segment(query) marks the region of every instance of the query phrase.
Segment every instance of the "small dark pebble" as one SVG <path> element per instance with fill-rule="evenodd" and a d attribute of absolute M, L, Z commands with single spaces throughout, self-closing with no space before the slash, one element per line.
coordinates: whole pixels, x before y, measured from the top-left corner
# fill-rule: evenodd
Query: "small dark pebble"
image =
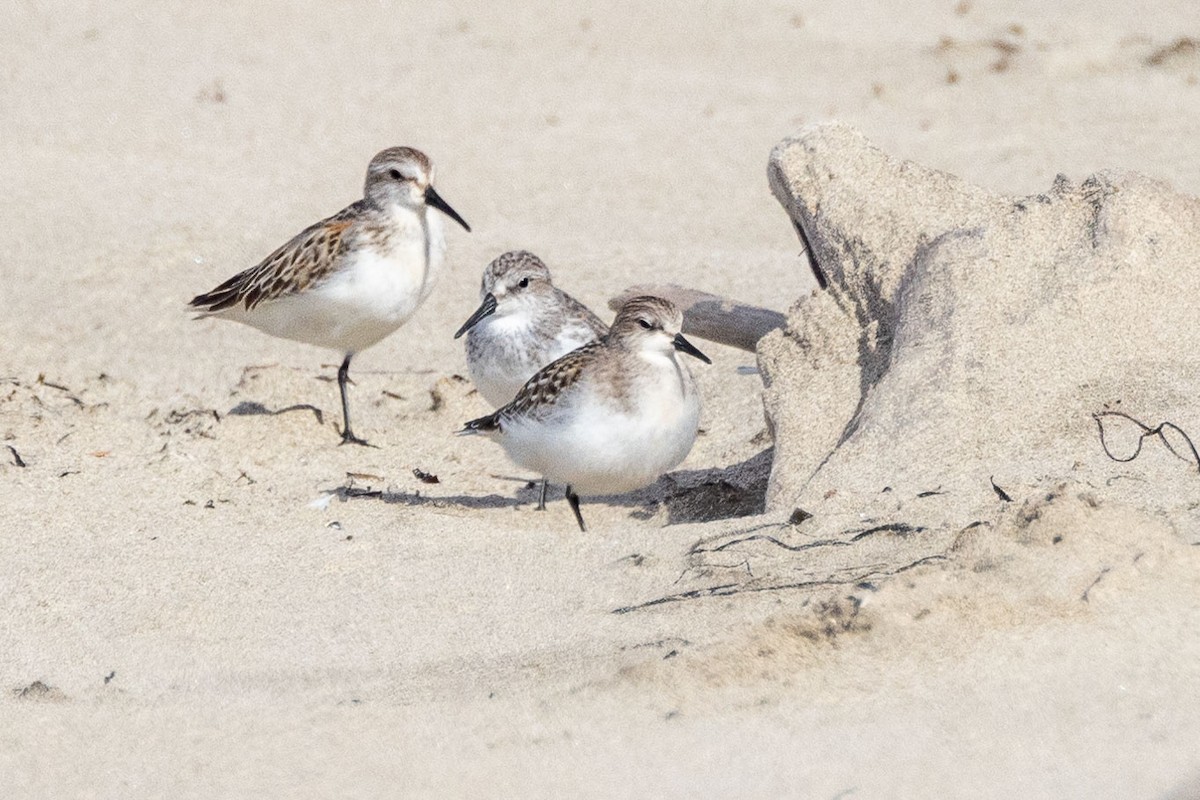
<path fill-rule="evenodd" d="M 790 516 L 788 522 L 792 525 L 798 525 L 813 517 L 813 515 L 805 510 L 797 507 Z"/>

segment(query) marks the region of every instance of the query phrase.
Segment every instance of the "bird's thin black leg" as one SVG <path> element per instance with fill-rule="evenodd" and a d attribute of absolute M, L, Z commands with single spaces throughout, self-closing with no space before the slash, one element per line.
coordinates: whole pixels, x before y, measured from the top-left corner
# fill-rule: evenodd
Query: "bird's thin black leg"
<path fill-rule="evenodd" d="M 574 514 L 579 526 L 580 530 L 586 532 L 586 527 L 580 511 L 580 499 L 568 484 L 566 488 L 566 498 Z"/>
<path fill-rule="evenodd" d="M 343 409 L 343 417 L 344 421 L 341 444 L 349 443 L 366 446 L 370 446 L 367 441 L 354 435 L 351 428 L 347 391 L 348 371 L 353 354 L 347 354 L 338 371 L 338 383 Z"/>
<path fill-rule="evenodd" d="M 545 503 L 548 485 L 548 480 L 544 477 L 541 482 L 540 492 L 538 505 L 536 506 L 535 510 L 540 511 L 545 511 L 547 507 Z"/>

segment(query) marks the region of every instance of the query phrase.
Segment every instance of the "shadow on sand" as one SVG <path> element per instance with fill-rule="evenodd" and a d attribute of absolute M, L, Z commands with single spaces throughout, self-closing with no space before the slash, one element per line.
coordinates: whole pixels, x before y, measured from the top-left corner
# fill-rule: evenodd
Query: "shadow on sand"
<path fill-rule="evenodd" d="M 584 506 L 601 504 L 633 508 L 630 517 L 641 520 L 653 519 L 665 507 L 667 525 L 713 521 L 761 514 L 764 510 L 766 489 L 773 453 L 769 447 L 745 461 L 728 467 L 681 471 L 665 475 L 650 487 L 628 494 L 584 499 Z M 540 488 L 540 482 L 521 477 L 497 476 L 521 484 L 511 496 L 490 495 L 427 495 L 418 490 L 413 492 L 357 486 L 352 482 L 326 491 L 341 501 L 368 499 L 413 507 L 480 509 L 512 508 L 536 504 Z M 563 500 L 563 487 L 552 486 L 547 495 L 547 503 Z"/>

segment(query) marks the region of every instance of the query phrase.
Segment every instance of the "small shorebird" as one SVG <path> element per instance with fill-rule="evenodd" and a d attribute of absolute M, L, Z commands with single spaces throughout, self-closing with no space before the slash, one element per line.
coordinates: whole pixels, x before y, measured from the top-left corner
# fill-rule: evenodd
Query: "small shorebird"
<path fill-rule="evenodd" d="M 218 317 L 247 324 L 272 335 L 336 350 L 345 356 L 337 375 L 343 411 L 342 443 L 368 444 L 352 432 L 346 387 L 351 359 L 357 353 L 379 342 L 409 319 L 429 294 L 439 274 L 445 251 L 442 217 L 428 212 L 428 206 L 439 210 L 470 231 L 469 225 L 433 189 L 434 168 L 425 154 L 411 147 L 393 147 L 378 153 L 368 165 L 363 199 L 305 229 L 258 264 L 192 300 L 189 306 L 202 312 L 198 318 Z"/>
<path fill-rule="evenodd" d="M 498 441 L 514 463 L 567 485 L 566 495 L 581 530 L 585 530 L 578 497 L 624 493 L 648 485 L 684 460 L 697 436 L 700 406 L 694 379 L 676 352 L 684 352 L 710 364 L 711 360 L 681 336 L 682 314 L 671 302 L 657 297 L 639 296 L 623 303 L 606 337 L 575 350 L 534 374 L 510 403 L 487 416 L 468 422 L 459 434 L 484 434 Z"/>
<path fill-rule="evenodd" d="M 483 398 L 495 408 L 503 406 L 513 399 L 529 378 L 540 369 L 568 353 L 605 335 L 608 327 L 585 306 L 553 285 L 549 269 L 537 256 L 527 251 L 512 251 L 499 255 L 484 270 L 481 287 L 481 305 L 454 335 L 455 340 L 466 334 L 466 355 L 470 378 Z M 547 482 L 543 477 L 537 510 L 544 510 Z"/>

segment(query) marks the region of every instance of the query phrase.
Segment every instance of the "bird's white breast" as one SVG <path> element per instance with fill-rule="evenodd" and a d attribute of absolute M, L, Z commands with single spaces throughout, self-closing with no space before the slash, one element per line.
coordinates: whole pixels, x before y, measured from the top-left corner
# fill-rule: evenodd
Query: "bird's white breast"
<path fill-rule="evenodd" d="M 344 254 L 336 271 L 323 281 L 303 291 L 266 302 L 237 318 L 270 334 L 348 353 L 358 352 L 376 343 L 394 331 L 410 318 L 430 292 L 439 273 L 444 253 L 444 242 L 440 222 L 435 215 L 396 207 L 387 217 L 392 230 L 373 232 L 361 222 L 350 248 Z"/>

